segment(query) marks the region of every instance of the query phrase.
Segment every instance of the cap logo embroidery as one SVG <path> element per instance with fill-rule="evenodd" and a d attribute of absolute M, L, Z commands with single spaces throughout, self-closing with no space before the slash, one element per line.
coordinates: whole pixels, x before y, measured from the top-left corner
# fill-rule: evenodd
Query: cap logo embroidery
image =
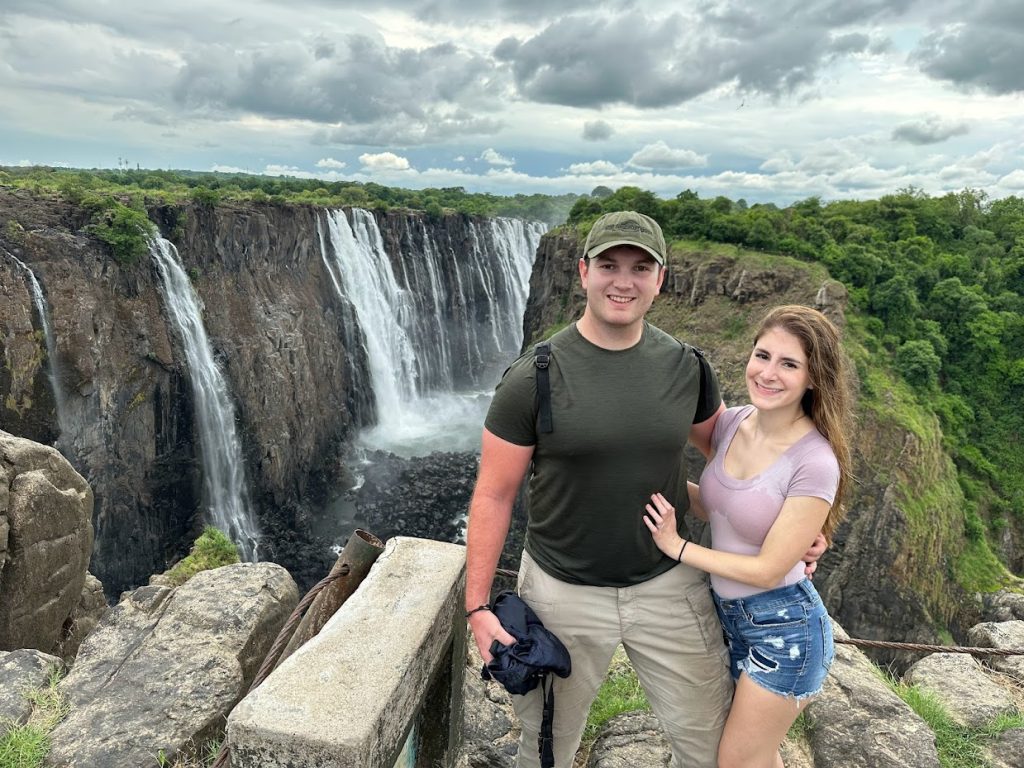
<path fill-rule="evenodd" d="M 614 230 L 640 232 L 647 234 L 653 234 L 653 231 L 637 222 L 620 222 L 606 227 L 610 230 Z"/>

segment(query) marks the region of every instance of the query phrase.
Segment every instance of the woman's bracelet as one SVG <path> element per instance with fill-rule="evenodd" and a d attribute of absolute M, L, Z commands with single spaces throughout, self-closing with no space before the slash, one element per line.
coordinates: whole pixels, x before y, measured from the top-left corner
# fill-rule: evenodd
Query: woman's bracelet
<path fill-rule="evenodd" d="M 468 619 L 472 615 L 480 611 L 491 611 L 493 607 L 489 604 L 485 603 L 480 605 L 475 608 L 466 611 L 465 616 Z"/>
<path fill-rule="evenodd" d="M 683 540 L 683 543 L 679 552 L 677 559 L 677 561 L 681 563 L 683 554 L 685 548 L 689 542 L 688 540 Z"/>

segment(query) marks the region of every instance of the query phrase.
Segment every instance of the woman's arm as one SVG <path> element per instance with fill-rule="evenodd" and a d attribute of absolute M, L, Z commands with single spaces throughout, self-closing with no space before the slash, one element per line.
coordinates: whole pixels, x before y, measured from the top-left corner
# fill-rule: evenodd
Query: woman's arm
<path fill-rule="evenodd" d="M 763 589 L 769 589 L 777 585 L 781 580 L 803 556 L 821 529 L 830 508 L 830 503 L 823 499 L 808 496 L 787 498 L 777 518 L 770 529 L 757 555 L 742 555 L 705 548 L 691 541 L 684 541 L 677 533 L 674 509 L 661 494 L 654 494 L 644 519 L 660 550 L 667 555 L 699 569 Z"/>

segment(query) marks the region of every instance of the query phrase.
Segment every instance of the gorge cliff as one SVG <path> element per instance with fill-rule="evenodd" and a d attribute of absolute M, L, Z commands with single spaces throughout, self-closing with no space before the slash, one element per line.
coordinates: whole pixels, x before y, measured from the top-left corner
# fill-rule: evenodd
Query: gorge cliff
<path fill-rule="evenodd" d="M 179 339 L 168 320 L 153 259 L 120 264 L 86 227 L 86 212 L 60 199 L 0 188 L 0 389 L 4 394 L 0 426 L 11 433 L 56 446 L 95 489 L 95 547 L 91 567 L 111 596 L 145 581 L 184 553 L 202 524 L 202 452 L 194 416 L 194 396 Z M 372 364 L 353 304 L 340 282 L 328 212 L 312 207 L 260 204 L 207 206 L 196 203 L 148 208 L 150 217 L 174 244 L 200 303 L 210 346 L 233 399 L 245 473 L 264 538 L 262 556 L 280 562 L 307 585 L 326 573 L 331 555 L 324 542 L 313 542 L 308 517 L 343 481 L 345 451 L 357 427 L 378 421 L 380 404 L 369 383 Z M 508 249 L 510 237 L 530 235 L 533 247 L 540 233 L 518 222 L 447 215 L 439 218 L 393 210 L 349 218 L 377 232 L 400 284 L 405 309 L 423 326 L 402 332 L 437 336 L 448 322 L 493 327 L 494 303 L 512 276 L 488 271 L 488 260 Z M 414 361 L 413 386 L 430 386 L 432 376 L 461 377 L 510 353 L 489 349 L 489 338 L 444 348 L 442 365 Z M 41 310 L 32 284 L 40 285 L 45 301 Z"/>

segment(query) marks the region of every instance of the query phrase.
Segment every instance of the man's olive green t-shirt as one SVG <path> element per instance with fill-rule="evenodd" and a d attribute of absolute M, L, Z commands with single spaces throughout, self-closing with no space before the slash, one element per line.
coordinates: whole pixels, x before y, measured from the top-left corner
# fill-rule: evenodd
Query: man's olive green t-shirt
<path fill-rule="evenodd" d="M 620 587 L 641 583 L 670 569 L 676 563 L 660 553 L 642 519 L 652 493 L 661 491 L 678 509 L 677 521 L 688 506 L 684 449 L 691 425 L 712 417 L 720 403 L 718 383 L 710 368 L 706 383 L 712 395 L 704 401 L 709 409 L 699 412 L 700 365 L 693 350 L 645 321 L 641 342 L 626 350 L 604 350 L 583 338 L 574 324 L 551 337 L 550 384 L 553 432 L 538 432 L 534 354 L 532 349 L 516 360 L 499 383 L 484 424 L 496 436 L 517 445 L 535 446 L 530 484 L 526 549 L 539 566 L 549 574 L 568 583 Z"/>

